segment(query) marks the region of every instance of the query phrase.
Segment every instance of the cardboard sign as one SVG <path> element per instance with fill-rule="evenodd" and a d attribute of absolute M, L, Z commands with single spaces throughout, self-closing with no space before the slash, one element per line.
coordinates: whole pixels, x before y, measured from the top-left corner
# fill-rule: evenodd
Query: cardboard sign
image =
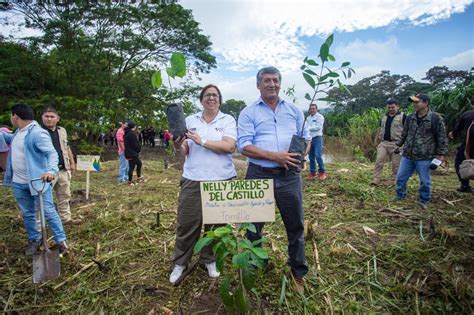
<path fill-rule="evenodd" d="M 77 170 L 88 171 L 100 171 L 101 167 L 100 162 L 100 156 L 86 155 L 77 155 Z"/>
<path fill-rule="evenodd" d="M 273 179 L 256 179 L 254 180 L 240 180 L 201 182 L 201 195 L 203 215 L 203 224 L 209 224 L 236 223 L 259 222 L 270 222 L 275 220 L 275 205 Z"/>

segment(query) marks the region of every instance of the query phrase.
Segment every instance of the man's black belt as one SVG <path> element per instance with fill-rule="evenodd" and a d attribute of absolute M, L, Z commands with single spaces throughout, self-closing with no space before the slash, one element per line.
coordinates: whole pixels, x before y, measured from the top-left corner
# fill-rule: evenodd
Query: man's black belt
<path fill-rule="evenodd" d="M 280 176 L 285 175 L 285 176 L 292 172 L 288 170 L 283 167 L 275 167 L 273 168 L 263 167 L 257 164 L 255 164 L 251 162 L 249 162 L 249 167 L 251 167 L 255 168 L 264 173 L 270 174 L 272 175 L 276 175 Z"/>

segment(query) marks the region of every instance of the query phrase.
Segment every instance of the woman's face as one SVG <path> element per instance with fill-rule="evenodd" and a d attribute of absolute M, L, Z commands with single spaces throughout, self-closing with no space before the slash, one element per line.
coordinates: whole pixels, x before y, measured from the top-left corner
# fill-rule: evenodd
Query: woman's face
<path fill-rule="evenodd" d="M 216 111 L 218 110 L 220 106 L 219 97 L 219 93 L 216 88 L 212 87 L 210 87 L 204 92 L 203 97 L 201 103 L 203 106 L 204 110 L 209 111 Z"/>

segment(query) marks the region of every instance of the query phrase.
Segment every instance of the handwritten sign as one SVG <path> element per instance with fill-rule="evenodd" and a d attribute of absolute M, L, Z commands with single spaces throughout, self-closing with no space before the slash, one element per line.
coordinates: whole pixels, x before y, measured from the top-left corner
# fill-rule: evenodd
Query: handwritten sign
<path fill-rule="evenodd" d="M 100 171 L 101 167 L 100 162 L 100 156 L 90 155 L 77 155 L 77 170 L 88 171 Z"/>
<path fill-rule="evenodd" d="M 275 207 L 273 179 L 260 179 L 258 180 L 241 180 L 201 182 L 201 195 L 203 214 L 203 223 L 208 224 L 233 223 L 260 222 L 270 222 L 275 220 Z"/>

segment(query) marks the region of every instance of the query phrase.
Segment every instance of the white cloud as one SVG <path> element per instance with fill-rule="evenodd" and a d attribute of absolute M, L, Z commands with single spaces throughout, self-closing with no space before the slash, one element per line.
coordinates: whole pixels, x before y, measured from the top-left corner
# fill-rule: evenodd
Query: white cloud
<path fill-rule="evenodd" d="M 425 25 L 449 18 L 452 14 L 462 12 L 473 0 L 423 0 L 419 1 L 379 0 L 352 1 L 348 0 L 323 1 L 295 0 L 291 1 L 273 0 L 263 0 L 259 1 L 241 0 L 214 1 L 208 0 L 182 0 L 182 5 L 193 10 L 193 14 L 205 33 L 210 35 L 214 51 L 222 61 L 220 65 L 229 70 L 244 70 L 255 69 L 271 63 L 284 71 L 297 69 L 307 49 L 301 39 L 304 36 L 322 36 L 336 31 L 348 32 L 386 26 L 396 22 L 404 22 L 416 25 Z"/>
<path fill-rule="evenodd" d="M 391 37 L 385 40 L 377 41 L 372 40 L 364 41 L 357 39 L 346 44 L 341 44 L 335 47 L 334 53 L 337 60 L 342 61 L 338 56 L 343 56 L 345 60 L 351 60 L 351 65 L 357 73 L 350 78 L 342 80 L 347 84 L 353 84 L 363 78 L 377 74 L 382 70 L 393 69 L 397 61 L 401 57 L 406 57 L 410 54 L 399 47 L 397 37 Z M 258 96 L 258 91 L 256 88 L 255 77 L 228 80 L 230 77 L 217 74 L 214 72 L 203 77 L 203 84 L 214 83 L 218 84 L 221 89 L 223 94 L 226 99 L 232 98 L 245 100 L 247 104 L 253 102 Z M 304 97 L 305 93 L 310 92 L 310 89 L 304 80 L 299 69 L 295 70 L 282 70 L 282 85 L 281 96 L 287 99 L 290 99 L 283 94 L 283 90 L 294 85 L 297 99 L 297 105 L 305 109 L 309 103 Z"/>
<path fill-rule="evenodd" d="M 451 69 L 456 70 L 468 70 L 472 67 L 474 67 L 474 49 L 470 49 L 463 52 L 457 54 L 453 56 L 442 58 L 438 64 L 438 65 L 442 66 L 446 66 Z"/>
<path fill-rule="evenodd" d="M 368 40 L 364 41 L 357 39 L 345 45 L 343 44 L 336 46 L 335 51 L 336 58 L 341 55 L 345 59 L 351 60 L 352 64 L 362 64 L 368 61 L 372 64 L 388 65 L 393 62 L 402 58 L 407 58 L 409 54 L 408 50 L 403 50 L 399 45 L 396 37 L 393 36 L 384 41 Z"/>

